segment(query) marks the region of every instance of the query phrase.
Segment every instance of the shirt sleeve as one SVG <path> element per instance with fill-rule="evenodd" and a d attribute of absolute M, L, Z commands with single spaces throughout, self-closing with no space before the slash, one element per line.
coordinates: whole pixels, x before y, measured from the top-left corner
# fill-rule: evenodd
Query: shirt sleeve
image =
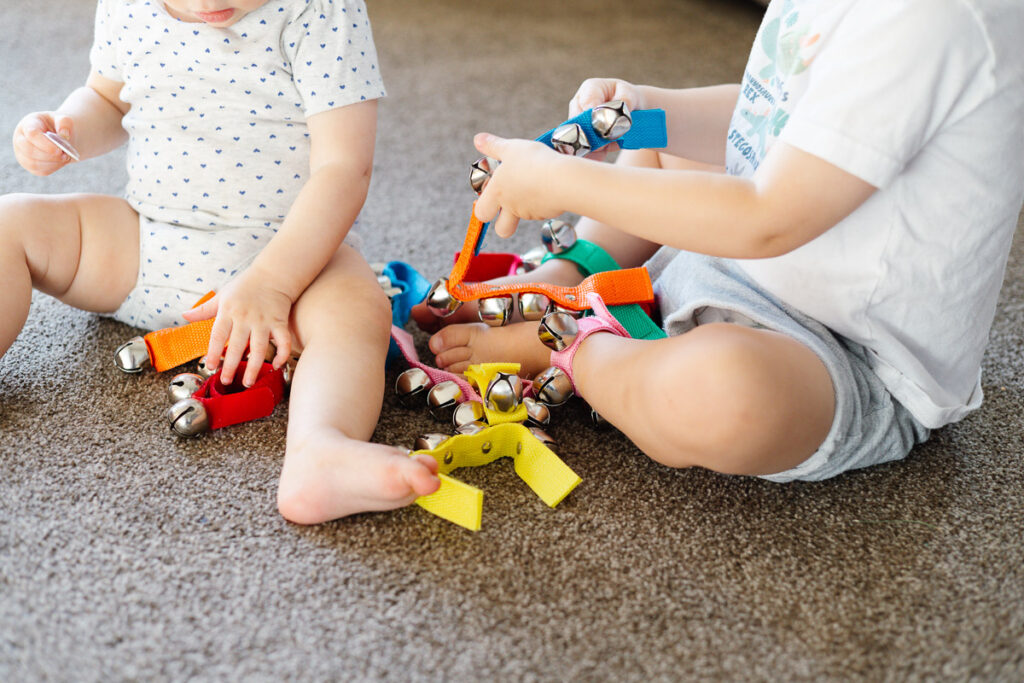
<path fill-rule="evenodd" d="M 310 0 L 305 10 L 289 23 L 284 32 L 284 49 L 291 62 L 293 80 L 303 103 L 304 112 L 307 117 L 328 110 L 365 100 L 383 97 L 385 93 L 366 7 L 363 0 Z"/>
<path fill-rule="evenodd" d="M 121 32 L 117 32 L 116 0 L 98 0 L 94 28 L 94 40 L 90 52 L 90 62 L 92 70 L 105 78 L 115 81 L 122 81 L 118 52 L 119 37 L 123 32 L 123 26 Z"/>
<path fill-rule="evenodd" d="M 779 138 L 860 178 L 878 188 L 887 185 L 940 129 L 964 115 L 986 97 L 991 88 L 990 47 L 981 26 L 967 6 L 959 0 L 888 0 L 855 2 L 809 66 L 809 83 Z"/>

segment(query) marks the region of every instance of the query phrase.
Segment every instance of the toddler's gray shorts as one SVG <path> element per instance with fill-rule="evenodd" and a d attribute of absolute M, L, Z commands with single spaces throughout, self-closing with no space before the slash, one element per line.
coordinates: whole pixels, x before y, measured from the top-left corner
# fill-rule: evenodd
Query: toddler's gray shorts
<path fill-rule="evenodd" d="M 732 261 L 662 247 L 646 265 L 653 281 L 664 328 L 669 335 L 682 334 L 697 325 L 712 322 L 730 322 L 766 328 L 782 333 L 804 344 L 820 357 L 830 374 L 835 390 L 835 415 L 831 429 L 821 446 L 810 458 L 792 469 L 762 477 L 775 482 L 827 479 L 849 470 L 904 458 L 914 445 L 927 439 L 931 431 L 914 418 L 892 395 L 868 365 L 864 347 L 836 334 L 818 322 L 787 306 L 760 288 Z"/>

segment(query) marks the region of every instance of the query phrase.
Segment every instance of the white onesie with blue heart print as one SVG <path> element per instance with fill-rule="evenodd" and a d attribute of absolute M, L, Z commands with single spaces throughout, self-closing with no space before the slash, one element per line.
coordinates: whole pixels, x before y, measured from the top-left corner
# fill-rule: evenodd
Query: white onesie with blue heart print
<path fill-rule="evenodd" d="M 140 216 L 140 267 L 138 285 L 112 317 L 135 326 L 152 330 L 184 323 L 181 314 L 206 292 L 217 289 L 248 264 L 276 232 L 308 177 L 310 144 L 306 121 L 309 116 L 385 94 L 365 5 L 362 0 L 272 0 L 225 29 L 172 18 L 160 0 L 99 0 L 90 65 L 103 77 L 124 83 L 120 98 L 132 106 L 122 122 L 129 135 L 127 200 Z"/>

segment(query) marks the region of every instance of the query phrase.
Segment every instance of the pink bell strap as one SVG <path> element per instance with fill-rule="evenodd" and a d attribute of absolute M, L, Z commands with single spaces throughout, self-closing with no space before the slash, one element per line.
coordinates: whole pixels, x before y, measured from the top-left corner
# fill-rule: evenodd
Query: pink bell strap
<path fill-rule="evenodd" d="M 603 331 L 630 338 L 629 334 L 610 312 L 599 294 L 591 292 L 588 296 L 588 302 L 593 310 L 595 315 L 577 320 L 578 330 L 576 337 L 571 345 L 561 351 L 552 351 L 550 358 L 551 365 L 559 368 L 568 376 L 573 385 L 574 393 L 580 395 L 573 378 L 572 362 L 580 345 L 587 337 L 596 332 Z"/>
<path fill-rule="evenodd" d="M 470 400 L 482 402 L 481 396 L 464 377 L 441 369 L 431 367 L 419 361 L 412 335 L 403 329 L 393 325 L 391 329 L 391 335 L 406 361 L 411 367 L 415 367 L 424 371 L 435 385 L 448 380 L 454 381 L 459 387 L 462 392 L 461 402 Z"/>

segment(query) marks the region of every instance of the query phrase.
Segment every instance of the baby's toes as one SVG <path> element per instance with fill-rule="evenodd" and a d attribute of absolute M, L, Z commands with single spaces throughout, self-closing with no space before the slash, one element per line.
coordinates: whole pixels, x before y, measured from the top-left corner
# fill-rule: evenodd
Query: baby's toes
<path fill-rule="evenodd" d="M 453 349 L 471 346 L 473 340 L 481 327 L 487 327 L 482 323 L 472 323 L 446 326 L 433 335 L 429 341 L 429 348 L 436 356 Z"/>
<path fill-rule="evenodd" d="M 471 348 L 463 346 L 450 349 L 439 354 L 435 358 L 436 365 L 440 368 L 453 373 L 461 373 L 471 364 L 473 353 Z"/>
<path fill-rule="evenodd" d="M 424 454 L 419 454 L 409 459 L 408 465 L 403 468 L 403 475 L 406 482 L 417 497 L 433 493 L 440 487 L 440 481 L 437 475 L 437 462 L 431 456 Z"/>

